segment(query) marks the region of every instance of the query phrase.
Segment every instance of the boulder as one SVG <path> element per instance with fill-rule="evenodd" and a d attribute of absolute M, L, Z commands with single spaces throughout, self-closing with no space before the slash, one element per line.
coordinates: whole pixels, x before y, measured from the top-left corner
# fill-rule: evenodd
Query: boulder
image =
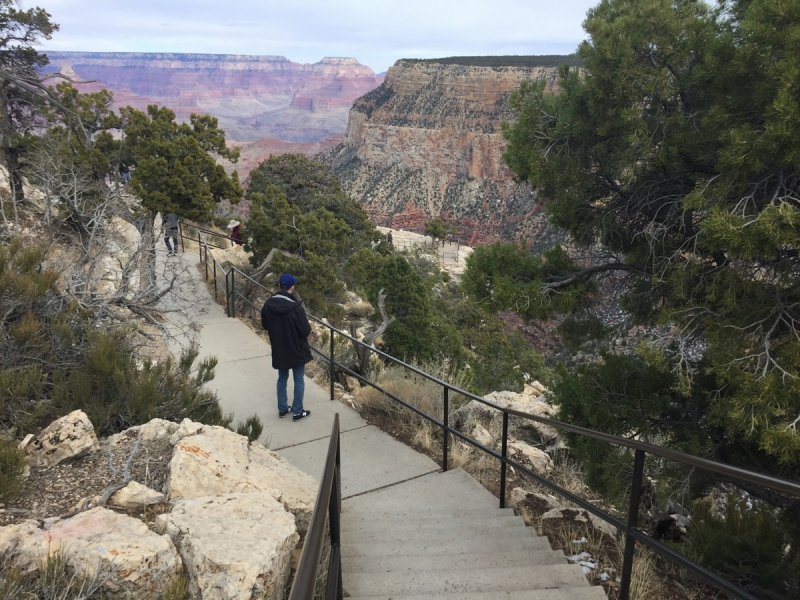
<path fill-rule="evenodd" d="M 96 508 L 70 518 L 53 523 L 49 529 L 40 529 L 36 520 L 0 528 L 0 548 L 7 549 L 5 557 L 8 565 L 27 574 L 36 574 L 48 558 L 60 553 L 67 567 L 84 577 L 100 583 L 104 598 L 132 600 L 161 600 L 170 584 L 183 573 L 181 560 L 169 536 L 153 533 L 142 521 L 102 508 Z"/>
<path fill-rule="evenodd" d="M 524 387 L 523 393 L 527 395 L 532 395 L 537 397 L 542 395 L 547 392 L 547 388 L 537 380 L 535 380 L 527 384 Z"/>
<path fill-rule="evenodd" d="M 113 435 L 107 438 L 107 443 L 112 447 L 126 446 L 135 442 L 141 432 L 143 444 L 148 444 L 168 441 L 175 432 L 179 429 L 179 424 L 161 419 L 154 419 L 140 426 L 135 426 Z"/>
<path fill-rule="evenodd" d="M 166 492 L 171 500 L 176 500 L 234 493 L 267 492 L 295 516 L 299 533 L 303 538 L 307 529 L 316 498 L 318 483 L 314 478 L 293 466 L 280 456 L 257 443 L 248 444 L 247 438 L 219 426 L 203 426 L 200 433 L 185 437 L 176 444 L 170 464 L 166 485 Z"/>
<path fill-rule="evenodd" d="M 521 441 L 515 441 L 508 444 L 509 449 L 522 455 L 531 465 L 533 471 L 540 476 L 545 476 L 553 469 L 553 462 L 550 456 L 541 450 Z"/>
<path fill-rule="evenodd" d="M 203 423 L 194 422 L 187 418 L 185 418 L 180 424 L 173 434 L 170 436 L 169 443 L 174 446 L 185 437 L 198 434 L 202 432 L 204 427 Z"/>
<path fill-rule="evenodd" d="M 149 488 L 135 481 L 131 481 L 128 485 L 112 495 L 110 499 L 111 504 L 122 508 L 131 509 L 140 508 L 143 506 L 161 503 L 165 501 L 165 495 Z"/>
<path fill-rule="evenodd" d="M 453 416 L 455 427 L 462 431 L 469 431 L 476 424 L 482 425 L 496 439 L 502 435 L 502 412 L 477 401 L 472 400 L 454 412 Z M 506 391 L 489 393 L 484 399 L 506 408 L 510 408 L 544 418 L 554 418 L 557 412 L 557 408 L 547 403 L 544 395 L 537 396 Z M 548 425 L 530 420 L 511 416 L 510 421 L 510 433 L 513 437 L 534 443 L 553 444 L 559 440 L 558 430 Z"/>
<path fill-rule="evenodd" d="M 227 269 L 228 267 L 233 266 L 241 270 L 245 270 L 250 268 L 250 258 L 252 254 L 244 250 L 243 246 L 236 244 L 232 244 L 229 248 L 221 249 L 216 247 L 213 251 L 213 255 L 220 264 Z"/>
<path fill-rule="evenodd" d="M 476 441 L 484 446 L 491 448 L 494 443 L 494 438 L 489 431 L 479 424 L 476 424 L 472 430 L 469 435 Z"/>
<path fill-rule="evenodd" d="M 586 536 L 593 535 L 600 535 L 603 544 L 609 544 L 608 548 L 616 548 L 617 529 L 606 522 L 583 509 L 571 508 L 554 508 L 541 516 L 541 533 L 549 538 L 552 544 L 559 539 L 559 532 L 568 524 L 579 530 L 577 533 Z"/>
<path fill-rule="evenodd" d="M 99 443 L 92 424 L 84 411 L 76 410 L 56 420 L 27 443 L 25 451 L 31 464 L 40 467 L 50 467 L 69 459 L 76 459 L 84 456 L 99 449 Z"/>
<path fill-rule="evenodd" d="M 520 488 L 514 488 L 509 495 L 509 506 L 515 509 L 525 517 L 525 513 L 529 513 L 530 516 L 536 517 L 554 509 L 562 509 L 561 505 L 555 497 L 548 494 L 533 492 Z M 531 525 L 526 520 L 526 524 Z"/>
<path fill-rule="evenodd" d="M 204 497 L 181 501 L 175 505 L 172 512 L 159 517 L 167 533 L 175 540 L 189 576 L 189 591 L 191 596 L 207 600 L 248 598 L 283 599 L 290 572 L 293 552 L 299 539 L 294 519 L 271 494 L 262 492 Z"/>

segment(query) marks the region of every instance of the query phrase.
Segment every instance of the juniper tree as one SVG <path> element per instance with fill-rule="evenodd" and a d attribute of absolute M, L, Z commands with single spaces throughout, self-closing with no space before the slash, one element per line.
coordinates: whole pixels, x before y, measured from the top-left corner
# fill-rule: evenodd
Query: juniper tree
<path fill-rule="evenodd" d="M 642 403 L 637 416 L 646 424 L 659 424 L 661 440 L 684 441 L 687 449 L 744 466 L 791 476 L 800 468 L 800 228 L 800 45 L 800 3 L 795 0 L 725 0 L 715 7 L 690 0 L 604 0 L 589 12 L 584 25 L 590 37 L 578 47 L 583 67 L 560 66 L 558 94 L 546 95 L 543 83 L 525 83 L 510 97 L 518 121 L 503 128 L 509 144 L 504 157 L 517 176 L 536 187 L 553 223 L 570 233 L 573 247 L 599 249 L 595 261 L 587 267 L 561 254 L 541 261 L 525 252 L 496 249 L 473 254 L 464 281 L 472 296 L 495 310 L 512 309 L 530 320 L 561 313 L 584 319 L 597 297 L 597 281 L 611 277 L 623 289 L 622 304 L 638 322 L 663 326 L 660 344 L 640 352 L 639 368 L 668 375 L 671 411 L 664 411 L 661 391 Z M 599 383 L 605 375 L 588 372 L 563 375 L 595 381 L 582 398 L 561 396 L 562 405 L 572 417 L 596 425 L 596 410 L 612 399 Z M 786 498 L 772 497 L 780 506 L 790 504 Z"/>

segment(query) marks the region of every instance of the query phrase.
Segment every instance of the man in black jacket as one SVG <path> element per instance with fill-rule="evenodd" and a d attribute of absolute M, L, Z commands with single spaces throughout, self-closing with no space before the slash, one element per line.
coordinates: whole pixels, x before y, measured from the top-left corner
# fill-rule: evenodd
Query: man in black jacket
<path fill-rule="evenodd" d="M 268 299 L 261 311 L 262 325 L 268 333 L 272 349 L 272 366 L 279 371 L 277 386 L 278 409 L 280 418 L 287 416 L 289 412 L 287 389 L 289 370 L 292 370 L 294 385 L 293 402 L 291 408 L 293 421 L 299 421 L 311 415 L 309 410 L 303 410 L 304 382 L 305 364 L 313 359 L 307 337 L 312 331 L 302 304 L 293 294 L 297 280 L 292 274 L 283 274 L 279 281 L 280 291 Z"/>

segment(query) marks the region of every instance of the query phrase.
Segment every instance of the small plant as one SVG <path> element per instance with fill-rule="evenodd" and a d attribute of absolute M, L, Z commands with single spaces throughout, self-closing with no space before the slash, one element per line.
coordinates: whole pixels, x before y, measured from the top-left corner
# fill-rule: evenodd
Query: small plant
<path fill-rule="evenodd" d="M 87 578 L 75 573 L 66 563 L 62 553 L 58 552 L 41 561 L 38 569 L 29 575 L 25 575 L 16 569 L 9 568 L 4 564 L 0 565 L 0 597 L 4 600 L 100 600 L 104 595 L 99 591 L 105 581 L 99 577 Z"/>
<path fill-rule="evenodd" d="M 184 600 L 188 592 L 188 579 L 185 575 L 181 577 L 173 580 L 168 586 L 164 595 L 164 600 Z"/>
<path fill-rule="evenodd" d="M 17 446 L 14 442 L 0 441 L 0 500 L 4 503 L 14 499 L 19 496 L 23 488 L 23 475 L 25 468 L 24 454 Z"/>
<path fill-rule="evenodd" d="M 257 415 L 253 415 L 243 422 L 238 422 L 236 432 L 240 435 L 244 436 L 248 438 L 248 445 L 255 441 L 258 441 L 263 431 L 263 425 L 260 419 Z"/>

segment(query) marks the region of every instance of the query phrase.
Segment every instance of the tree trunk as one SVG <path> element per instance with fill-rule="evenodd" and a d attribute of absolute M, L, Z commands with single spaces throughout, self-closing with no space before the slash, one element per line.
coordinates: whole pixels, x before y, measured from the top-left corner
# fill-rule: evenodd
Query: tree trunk
<path fill-rule="evenodd" d="M 157 290 L 156 267 L 156 240 L 154 223 L 155 219 L 155 214 L 147 212 L 134 223 L 141 236 L 141 292 L 146 296 L 155 295 Z"/>

